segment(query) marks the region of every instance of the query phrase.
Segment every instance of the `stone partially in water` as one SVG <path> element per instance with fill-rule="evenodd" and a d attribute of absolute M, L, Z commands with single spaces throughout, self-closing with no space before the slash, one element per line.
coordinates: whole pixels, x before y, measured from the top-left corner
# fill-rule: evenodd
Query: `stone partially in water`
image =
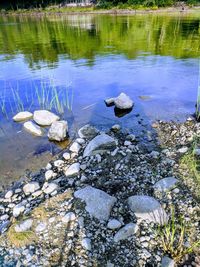
<path fill-rule="evenodd" d="M 60 119 L 59 118 L 59 117 L 53 113 L 49 111 L 45 110 L 38 110 L 34 112 L 33 117 L 34 121 L 38 124 L 42 126 L 49 126 L 54 122 Z"/>
<path fill-rule="evenodd" d="M 91 139 L 95 137 L 99 132 L 96 128 L 88 124 L 79 129 L 78 134 L 80 138 L 82 138 Z"/>
<path fill-rule="evenodd" d="M 133 102 L 130 97 L 125 94 L 126 93 L 122 93 L 117 97 L 115 98 L 114 103 L 116 107 L 116 108 L 121 109 L 132 109 L 133 105 Z"/>
<path fill-rule="evenodd" d="M 86 147 L 83 154 L 83 157 L 91 156 L 92 155 L 100 152 L 105 150 L 115 148 L 117 144 L 116 140 L 110 136 L 106 134 L 102 134 L 97 136 L 93 139 L 92 139 Z"/>
<path fill-rule="evenodd" d="M 30 121 L 26 122 L 25 122 L 23 126 L 24 126 L 25 130 L 26 130 L 36 136 L 41 136 L 43 135 L 43 131 L 42 131 L 41 127 Z"/>
<path fill-rule="evenodd" d="M 149 196 L 137 195 L 128 198 L 128 204 L 130 209 L 135 213 L 136 217 L 140 218 L 140 219 L 155 223 L 162 224 L 166 223 L 168 221 L 168 217 L 166 213 L 158 201 L 154 198 Z"/>
<path fill-rule="evenodd" d="M 24 111 L 17 113 L 13 118 L 13 119 L 15 122 L 19 122 L 31 119 L 33 116 L 34 115 L 30 112 L 26 111 Z"/>
<path fill-rule="evenodd" d="M 59 141 L 64 141 L 67 137 L 68 128 L 68 124 L 67 121 L 56 121 L 54 122 L 53 122 L 49 130 L 48 135 L 49 140 L 56 141 L 61 142 Z"/>
<path fill-rule="evenodd" d="M 109 219 L 111 210 L 114 204 L 117 200 L 116 198 L 109 195 L 105 192 L 101 190 L 94 188 L 90 186 L 88 186 L 75 192 L 74 196 L 86 202 L 86 211 L 92 216 L 100 220 L 106 221 Z"/>

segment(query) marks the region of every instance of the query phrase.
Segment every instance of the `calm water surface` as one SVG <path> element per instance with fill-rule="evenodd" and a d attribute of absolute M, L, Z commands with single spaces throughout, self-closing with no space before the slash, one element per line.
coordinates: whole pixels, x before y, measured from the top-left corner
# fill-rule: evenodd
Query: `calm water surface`
<path fill-rule="evenodd" d="M 22 124 L 12 123 L 12 117 L 18 110 L 28 110 L 33 111 L 41 107 L 50 108 L 56 113 L 61 112 L 61 116 L 69 121 L 70 133 L 72 137 L 77 128 L 89 122 L 94 124 L 103 129 L 114 124 L 118 123 L 135 131 L 137 127 L 135 120 L 137 114 L 144 118 L 147 124 L 155 119 L 180 120 L 194 112 L 194 106 L 197 93 L 199 56 L 200 56 L 200 14 L 192 15 L 180 15 L 173 16 L 151 15 L 123 16 L 84 15 L 37 17 L 0 17 L 0 176 L 0 184 L 7 184 L 23 174 L 26 169 L 32 170 L 44 166 L 50 158 L 62 149 L 55 144 L 48 142 L 47 137 L 37 138 L 23 131 Z M 126 116 L 119 118 L 114 115 L 113 108 L 106 108 L 103 99 L 117 95 L 122 91 L 126 92 L 135 102 L 134 110 Z M 60 105 L 55 100 L 58 96 Z M 145 100 L 140 96 L 146 96 Z"/>

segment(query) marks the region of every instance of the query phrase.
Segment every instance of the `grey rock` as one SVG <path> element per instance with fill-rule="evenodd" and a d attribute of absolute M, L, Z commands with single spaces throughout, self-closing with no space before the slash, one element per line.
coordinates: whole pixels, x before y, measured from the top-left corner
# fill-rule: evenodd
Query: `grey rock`
<path fill-rule="evenodd" d="M 137 225 L 133 223 L 130 223 L 126 225 L 117 232 L 114 237 L 114 242 L 119 242 L 119 241 L 128 239 L 129 237 L 134 235 L 134 233 L 135 235 L 138 229 L 138 226 Z"/>
<path fill-rule="evenodd" d="M 36 136 L 41 136 L 43 135 L 43 131 L 42 131 L 41 127 L 30 121 L 26 122 L 23 124 L 25 130 Z"/>
<path fill-rule="evenodd" d="M 178 148 L 178 152 L 182 154 L 186 153 L 188 151 L 188 147 L 183 147 L 179 149 Z"/>
<path fill-rule="evenodd" d="M 65 214 L 66 215 L 62 217 L 62 222 L 67 223 L 68 223 L 75 220 L 76 218 L 76 216 L 74 212 L 67 212 L 69 213 Z"/>
<path fill-rule="evenodd" d="M 135 213 L 136 217 L 140 218 L 140 219 L 155 223 L 162 224 L 166 223 L 168 221 L 168 217 L 166 213 L 159 203 L 155 198 L 147 196 L 140 195 L 136 195 L 128 198 L 128 204 L 130 209 Z"/>
<path fill-rule="evenodd" d="M 35 230 L 37 232 L 41 232 L 45 230 L 47 226 L 47 224 L 43 222 L 40 222 L 37 226 Z"/>
<path fill-rule="evenodd" d="M 86 147 L 83 154 L 83 157 L 92 156 L 90 155 L 96 154 L 102 151 L 114 148 L 116 147 L 117 143 L 115 139 L 106 134 L 102 134 L 97 136 L 93 139 L 92 139 Z"/>
<path fill-rule="evenodd" d="M 164 178 L 157 182 L 154 186 L 154 190 L 161 191 L 161 192 L 170 190 L 174 188 L 178 181 L 176 178 L 172 177 L 166 177 L 168 178 Z"/>
<path fill-rule="evenodd" d="M 82 238 L 81 244 L 83 248 L 89 251 L 91 251 L 91 240 L 88 238 L 84 238 L 83 240 Z"/>
<path fill-rule="evenodd" d="M 73 164 L 64 171 L 65 176 L 68 177 L 72 177 L 78 175 L 80 170 L 80 165 L 79 163 L 75 163 Z"/>
<path fill-rule="evenodd" d="M 32 228 L 33 221 L 32 219 L 28 219 L 21 222 L 21 223 L 16 225 L 15 227 L 15 231 L 18 232 L 24 232 L 30 230 L 31 226 Z"/>
<path fill-rule="evenodd" d="M 33 117 L 34 121 L 38 124 L 42 126 L 49 126 L 54 122 L 60 119 L 59 118 L 59 117 L 53 113 L 49 111 L 45 110 L 38 110 L 34 112 Z"/>
<path fill-rule="evenodd" d="M 31 182 L 23 186 L 23 190 L 26 195 L 28 195 L 35 192 L 36 191 L 40 189 L 39 183 L 37 182 Z"/>
<path fill-rule="evenodd" d="M 120 228 L 122 224 L 121 223 L 121 222 L 115 219 L 113 219 L 109 221 L 107 225 L 107 228 L 114 230 Z"/>
<path fill-rule="evenodd" d="M 89 139 L 89 140 L 95 137 L 99 132 L 96 128 L 88 124 L 79 129 L 78 134 L 80 138 L 82 138 Z"/>
<path fill-rule="evenodd" d="M 161 267 L 174 267 L 175 265 L 175 264 L 174 260 L 168 257 L 169 256 L 164 256 L 161 263 Z"/>
<path fill-rule="evenodd" d="M 13 196 L 13 192 L 14 191 L 10 190 L 6 192 L 8 193 L 5 194 L 5 198 L 8 199 L 12 197 Z"/>
<path fill-rule="evenodd" d="M 81 199 L 86 202 L 86 211 L 92 216 L 100 220 L 106 221 L 109 219 L 111 210 L 115 202 L 116 202 L 116 198 L 109 195 L 103 191 L 92 187 L 88 186 L 75 192 L 74 196 Z"/>
<path fill-rule="evenodd" d="M 11 224 L 10 221 L 4 221 L 6 222 L 2 222 L 0 225 L 0 232 L 2 235 L 5 231 L 6 232 L 10 225 Z"/>
<path fill-rule="evenodd" d="M 58 189 L 58 185 L 54 183 L 47 183 L 46 185 L 45 183 L 42 189 L 45 194 L 51 194 Z"/>
<path fill-rule="evenodd" d="M 13 119 L 15 122 L 19 122 L 31 119 L 33 116 L 34 115 L 30 112 L 26 111 L 24 111 L 17 113 L 13 118 Z"/>
<path fill-rule="evenodd" d="M 124 93 L 122 93 L 117 97 L 115 98 L 114 102 L 115 106 L 119 109 L 131 109 L 133 106 L 133 101 L 130 99 L 131 98 Z"/>
<path fill-rule="evenodd" d="M 24 212 L 25 208 L 23 204 L 21 203 L 17 204 L 13 209 L 13 216 L 16 217 L 17 217 Z"/>
<path fill-rule="evenodd" d="M 69 149 L 70 151 L 75 153 L 78 154 L 81 148 L 80 144 L 76 142 L 74 142 L 70 147 Z"/>
<path fill-rule="evenodd" d="M 49 140 L 56 141 L 60 142 L 61 141 L 65 140 L 67 137 L 68 128 L 68 124 L 67 121 L 54 121 L 51 125 L 50 130 L 49 128 L 48 136 Z"/>

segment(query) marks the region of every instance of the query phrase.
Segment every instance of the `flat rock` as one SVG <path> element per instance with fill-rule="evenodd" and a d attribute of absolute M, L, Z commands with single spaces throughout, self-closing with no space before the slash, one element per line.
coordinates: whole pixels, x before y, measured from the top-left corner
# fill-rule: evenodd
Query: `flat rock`
<path fill-rule="evenodd" d="M 33 116 L 33 120 L 38 124 L 42 126 L 49 126 L 54 122 L 59 120 L 59 117 L 53 113 L 47 110 L 38 110 L 34 112 Z"/>
<path fill-rule="evenodd" d="M 64 171 L 65 176 L 68 177 L 72 177 L 78 175 L 80 170 L 80 165 L 79 163 L 75 163 L 73 164 Z"/>
<path fill-rule="evenodd" d="M 103 134 L 97 136 L 90 141 L 86 147 L 83 154 L 83 157 L 92 156 L 90 155 L 96 154 L 102 151 L 115 148 L 117 144 L 116 140 L 110 136 L 106 134 L 103 133 Z"/>
<path fill-rule="evenodd" d="M 62 121 L 55 121 L 52 123 L 48 133 L 48 136 L 49 140 L 56 141 L 61 142 L 59 141 L 64 141 L 67 137 L 68 128 L 68 124 L 66 120 L 65 122 L 64 120 Z"/>
<path fill-rule="evenodd" d="M 174 260 L 168 257 L 169 256 L 164 256 L 161 263 L 161 267 L 174 267 L 175 265 L 175 264 Z"/>
<path fill-rule="evenodd" d="M 31 226 L 32 228 L 33 221 L 32 219 L 28 219 L 21 222 L 21 223 L 16 225 L 15 227 L 15 231 L 18 232 L 24 232 L 30 230 Z"/>
<path fill-rule="evenodd" d="M 39 183 L 37 182 L 31 182 L 23 186 L 23 190 L 26 195 L 30 194 L 40 189 Z"/>
<path fill-rule="evenodd" d="M 50 194 L 54 192 L 54 191 L 58 189 L 58 185 L 54 183 L 46 183 L 48 184 L 44 185 L 42 189 L 45 194 Z"/>
<path fill-rule="evenodd" d="M 98 219 L 103 221 L 107 221 L 109 219 L 111 210 L 113 206 L 116 201 L 116 198 L 109 195 L 103 191 L 92 187 L 88 186 L 75 192 L 74 195 L 76 198 L 80 198 L 82 200 L 86 202 L 86 211 L 92 216 Z"/>
<path fill-rule="evenodd" d="M 114 99 L 114 103 L 116 108 L 121 109 L 131 109 L 133 106 L 133 102 L 130 97 L 125 94 L 126 93 L 121 93 L 119 96 Z"/>
<path fill-rule="evenodd" d="M 120 228 L 122 224 L 121 223 L 121 222 L 115 219 L 113 219 L 109 221 L 107 225 L 107 229 L 108 228 L 112 230 L 114 230 Z"/>
<path fill-rule="evenodd" d="M 47 226 L 47 224 L 43 222 L 40 222 L 37 226 L 35 230 L 37 232 L 41 232 L 45 230 Z"/>
<path fill-rule="evenodd" d="M 37 125 L 31 121 L 27 121 L 29 122 L 25 122 L 23 125 L 25 130 L 36 136 L 42 136 L 43 134 L 43 132 L 40 126 Z"/>
<path fill-rule="evenodd" d="M 25 121 L 31 119 L 32 119 L 33 115 L 31 112 L 25 111 L 23 111 L 18 113 L 13 117 L 13 119 L 16 123 L 17 122 Z"/>
<path fill-rule="evenodd" d="M 168 219 L 168 217 L 166 213 L 158 201 L 154 198 L 149 196 L 137 195 L 128 198 L 128 204 L 130 209 L 135 213 L 136 217 L 140 218 L 140 219 L 155 223 L 162 224 L 166 223 Z"/>
<path fill-rule="evenodd" d="M 168 178 L 164 178 L 157 182 L 154 186 L 154 190 L 164 192 L 162 191 L 167 191 L 172 189 L 174 188 L 178 181 L 176 178 L 172 177 L 166 177 Z"/>
<path fill-rule="evenodd" d="M 88 124 L 79 129 L 78 134 L 80 138 L 82 138 L 89 139 L 89 140 L 95 137 L 99 132 L 96 128 Z"/>
<path fill-rule="evenodd" d="M 138 226 L 137 225 L 133 223 L 130 223 L 126 225 L 117 232 L 114 237 L 114 242 L 118 242 L 122 240 L 125 240 L 132 236 L 137 232 L 138 228 Z"/>

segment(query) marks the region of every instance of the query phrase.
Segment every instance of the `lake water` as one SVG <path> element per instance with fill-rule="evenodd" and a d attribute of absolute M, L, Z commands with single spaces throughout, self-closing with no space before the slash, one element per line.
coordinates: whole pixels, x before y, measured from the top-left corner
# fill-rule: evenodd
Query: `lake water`
<path fill-rule="evenodd" d="M 140 114 L 147 124 L 156 119 L 171 120 L 182 120 L 193 112 L 197 93 L 200 49 L 200 14 L 186 15 L 180 14 L 174 15 L 142 15 L 124 16 L 102 15 L 82 15 L 35 17 L 22 16 L 10 17 L 4 16 L 0 18 L 0 184 L 5 185 L 22 175 L 26 169 L 33 170 L 45 166 L 49 159 L 68 145 L 63 143 L 61 147 L 48 141 L 47 137 L 34 137 L 24 131 L 21 124 L 12 122 L 13 115 L 21 110 L 28 110 L 33 111 L 40 108 L 48 108 L 57 113 L 62 113 L 60 117 L 68 119 L 71 138 L 78 128 L 87 123 L 91 123 L 103 129 L 117 123 L 134 131 L 138 130 L 135 118 Z M 109 97 L 116 96 L 122 91 L 128 94 L 134 101 L 135 105 L 132 112 L 123 117 L 115 116 L 113 109 L 105 106 L 104 99 Z"/>

